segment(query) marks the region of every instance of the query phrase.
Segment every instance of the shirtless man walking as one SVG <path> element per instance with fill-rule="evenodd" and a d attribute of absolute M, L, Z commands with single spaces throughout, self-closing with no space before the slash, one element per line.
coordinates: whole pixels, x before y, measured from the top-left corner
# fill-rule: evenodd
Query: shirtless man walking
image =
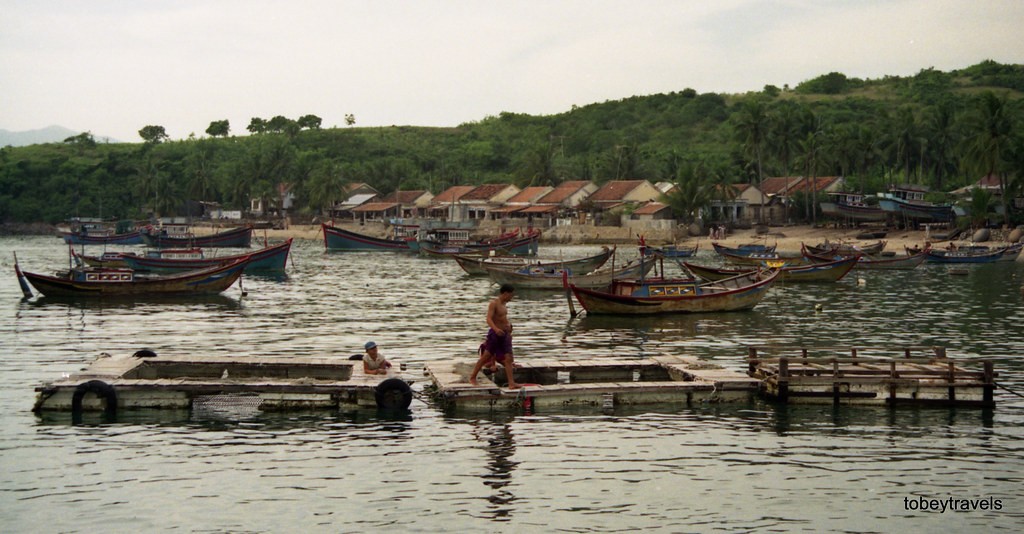
<path fill-rule="evenodd" d="M 476 377 L 483 367 L 493 360 L 503 365 L 507 379 L 507 388 L 516 389 L 520 387 L 513 379 L 514 363 L 512 344 L 512 325 L 508 319 L 507 304 L 513 297 L 514 288 L 508 284 L 503 284 L 499 291 L 499 295 L 490 302 L 486 318 L 489 328 L 485 341 L 480 348 L 480 356 L 469 378 L 470 384 L 477 385 Z"/>

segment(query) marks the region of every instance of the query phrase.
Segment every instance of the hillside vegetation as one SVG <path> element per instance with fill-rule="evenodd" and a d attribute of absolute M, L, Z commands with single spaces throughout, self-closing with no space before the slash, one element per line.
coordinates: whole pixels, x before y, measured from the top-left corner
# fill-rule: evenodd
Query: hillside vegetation
<path fill-rule="evenodd" d="M 669 200 L 683 217 L 734 182 L 756 183 L 767 176 L 845 176 L 852 187 L 871 194 L 895 183 L 920 183 L 940 192 L 967 185 L 990 173 L 998 176 L 1013 196 L 1023 196 L 1024 138 L 1021 134 L 1024 66 L 985 62 L 949 73 L 926 68 L 914 76 L 863 80 L 832 72 L 790 87 L 766 86 L 763 91 L 737 95 L 698 93 L 691 89 L 580 106 L 550 117 L 503 113 L 453 128 L 397 126 L 382 128 L 345 127 L 321 130 L 318 116 L 253 118 L 246 135 L 234 135 L 241 127 L 212 117 L 206 137 L 170 142 L 160 125 L 140 125 L 141 143 L 103 144 L 84 133 L 59 143 L 0 149 L 0 222 L 56 222 L 76 215 L 127 218 L 181 214 L 187 200 L 215 201 L 234 209 L 248 208 L 250 198 L 276 199 L 277 184 L 291 184 L 301 212 L 312 214 L 341 199 L 345 182 L 366 182 L 381 191 L 424 189 L 437 193 L 454 184 L 510 182 L 524 187 L 586 178 L 599 183 L 617 179 L 645 179 L 680 183 L 680 193 Z"/>

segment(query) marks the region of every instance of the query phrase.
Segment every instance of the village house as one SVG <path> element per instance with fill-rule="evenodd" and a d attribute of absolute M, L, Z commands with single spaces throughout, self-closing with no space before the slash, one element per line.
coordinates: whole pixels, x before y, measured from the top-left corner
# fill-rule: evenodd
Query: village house
<path fill-rule="evenodd" d="M 662 195 L 661 191 L 647 180 L 626 180 L 624 181 L 611 181 L 606 183 L 586 199 L 587 203 L 600 215 L 599 222 L 606 224 L 617 225 L 620 221 L 614 216 L 630 208 L 646 202 L 659 199 Z"/>
<path fill-rule="evenodd" d="M 768 224 L 782 224 L 790 221 L 795 214 L 789 212 L 795 204 L 795 197 L 799 195 L 806 195 L 817 194 L 822 200 L 828 197 L 828 193 L 843 191 L 845 187 L 845 181 L 842 177 L 832 176 L 809 178 L 801 176 L 791 177 L 771 177 L 762 181 L 760 186 L 761 192 L 768 198 L 764 205 L 764 222 Z M 756 216 L 751 220 L 760 221 Z"/>
<path fill-rule="evenodd" d="M 522 213 L 528 208 L 535 205 L 538 199 L 549 193 L 555 189 L 550 186 L 530 186 L 523 189 L 515 195 L 508 199 L 503 206 L 490 210 L 489 217 L 493 220 L 500 220 L 507 221 L 511 220 L 516 224 L 522 224 L 525 220 L 530 223 L 535 215 L 531 212 Z"/>
<path fill-rule="evenodd" d="M 722 223 L 728 223 L 736 225 L 745 226 L 758 223 L 764 206 L 767 201 L 766 195 L 758 188 L 750 184 L 729 184 L 729 195 L 720 195 L 710 203 L 704 218 L 707 222 L 715 224 Z"/>

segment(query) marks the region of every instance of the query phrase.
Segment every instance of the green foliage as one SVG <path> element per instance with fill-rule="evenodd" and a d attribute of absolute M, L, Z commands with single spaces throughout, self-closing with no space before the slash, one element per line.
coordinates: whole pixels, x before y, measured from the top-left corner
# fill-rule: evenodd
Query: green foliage
<path fill-rule="evenodd" d="M 452 185 L 507 182 L 519 185 L 555 185 L 566 180 L 642 179 L 677 182 L 680 197 L 670 201 L 678 216 L 690 219 L 711 199 L 734 190 L 727 184 L 776 176 L 844 176 L 852 189 L 875 194 L 895 182 L 921 183 L 943 190 L 970 184 L 988 172 L 998 174 L 1012 193 L 1024 191 L 1024 141 L 1020 134 L 1021 94 L 1004 89 L 985 91 L 987 82 L 1015 88 L 1024 78 L 1022 66 L 986 62 L 949 74 L 926 68 L 913 77 L 861 81 L 835 72 L 805 82 L 795 91 L 773 87 L 742 95 L 700 94 L 692 89 L 578 106 L 558 115 L 538 116 L 506 112 L 453 128 L 399 127 L 357 129 L 353 115 L 346 115 L 347 127 L 322 129 L 320 117 L 307 114 L 295 120 L 279 115 L 268 120 L 254 116 L 246 128 L 250 135 L 230 137 L 228 121 L 212 121 L 206 132 L 211 138 L 169 141 L 163 127 L 147 126 L 140 131 L 144 144 L 98 144 L 86 133 L 60 143 L 0 149 L 0 220 L 57 222 L 73 215 L 140 218 L 153 214 L 181 214 L 187 200 L 215 201 L 230 209 L 247 209 L 252 198 L 276 199 L 279 184 L 289 184 L 300 208 L 314 213 L 341 199 L 343 183 L 364 181 L 385 194 L 397 189 L 427 189 L 435 194 Z M 813 220 L 813 198 L 807 198 L 795 212 Z M 1021 218 L 1009 204 L 1010 221 Z"/>

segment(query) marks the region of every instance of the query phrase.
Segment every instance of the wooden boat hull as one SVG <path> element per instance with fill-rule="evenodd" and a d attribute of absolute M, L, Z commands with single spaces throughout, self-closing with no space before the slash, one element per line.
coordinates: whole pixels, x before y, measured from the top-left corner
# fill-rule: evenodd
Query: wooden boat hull
<path fill-rule="evenodd" d="M 745 256 L 753 254 L 767 254 L 776 252 L 777 246 L 773 245 L 772 246 L 757 244 L 748 244 L 737 247 L 729 247 L 713 242 L 712 245 L 716 253 L 723 255 L 741 256 Z"/>
<path fill-rule="evenodd" d="M 498 284 L 509 284 L 518 289 L 545 290 L 564 290 L 563 277 L 563 269 L 546 270 L 542 272 L 526 274 L 519 272 L 488 268 L 487 272 L 492 281 Z M 640 262 L 612 271 L 601 272 L 578 275 L 569 272 L 568 277 L 569 283 L 580 287 L 593 288 L 609 286 L 613 280 L 621 278 L 638 278 L 647 275 L 656 265 L 656 260 Z"/>
<path fill-rule="evenodd" d="M 158 248 L 188 248 L 192 247 L 211 248 L 250 248 L 253 226 L 246 226 L 204 236 L 179 237 L 164 236 L 147 232 L 141 232 L 142 241 L 148 246 Z"/>
<path fill-rule="evenodd" d="M 538 251 L 540 232 L 532 232 L 524 236 L 519 236 L 485 242 L 454 245 L 422 240 L 419 244 L 420 253 L 428 256 L 439 257 L 448 257 L 458 255 L 487 254 L 494 250 L 497 254 L 524 256 L 536 255 Z"/>
<path fill-rule="evenodd" d="M 927 260 L 927 254 L 923 251 L 916 254 L 906 256 L 890 258 L 883 258 L 879 259 L 862 256 L 854 267 L 855 269 L 872 270 L 911 270 L 916 268 Z"/>
<path fill-rule="evenodd" d="M 406 252 L 415 251 L 410 243 L 415 243 L 414 239 L 395 240 L 378 238 L 346 230 L 325 224 L 321 224 L 324 237 L 325 248 L 330 251 L 379 251 Z"/>
<path fill-rule="evenodd" d="M 821 202 L 822 213 L 827 216 L 862 222 L 876 222 L 885 221 L 888 216 L 887 212 L 879 207 L 875 206 L 860 206 L 842 203 Z"/>
<path fill-rule="evenodd" d="M 477 276 L 486 276 L 488 270 L 484 267 L 513 271 L 530 266 L 546 268 L 569 268 L 572 272 L 589 273 L 603 266 L 612 256 L 614 250 L 604 246 L 602 252 L 593 256 L 571 260 L 561 261 L 538 261 L 532 262 L 523 258 L 509 258 L 521 260 L 517 262 L 509 261 L 505 263 L 498 261 L 490 261 L 486 258 L 478 258 L 467 256 L 456 255 L 452 257 L 467 274 Z"/>
<path fill-rule="evenodd" d="M 814 246 L 806 245 L 802 245 L 803 249 L 812 254 L 822 256 L 829 256 L 840 255 L 844 256 L 853 255 L 875 255 L 881 253 L 888 241 L 880 240 L 874 243 L 860 245 L 844 243 L 821 243 Z"/>
<path fill-rule="evenodd" d="M 179 259 L 155 258 L 140 256 L 126 256 L 121 260 L 127 267 L 137 271 L 167 273 L 189 271 L 209 268 L 214 266 L 228 264 L 246 258 L 250 259 L 243 270 L 247 273 L 258 272 L 285 271 L 293 239 L 289 238 L 286 242 L 259 250 L 252 253 L 209 258 L 193 259 Z"/>
<path fill-rule="evenodd" d="M 117 234 L 105 236 L 94 236 L 72 232 L 62 232 L 60 235 L 66 244 L 79 245 L 130 245 L 143 244 L 143 239 L 140 231 L 134 231 L 121 234 Z"/>
<path fill-rule="evenodd" d="M 699 244 L 692 247 L 677 246 L 672 244 L 668 246 L 658 247 L 647 247 L 649 253 L 658 253 L 667 258 L 684 258 L 693 257 L 697 252 L 699 248 Z"/>
<path fill-rule="evenodd" d="M 955 216 L 952 206 L 918 202 L 909 202 L 904 200 L 893 198 L 888 198 L 884 199 L 880 199 L 879 204 L 882 209 L 887 212 L 896 214 L 907 219 L 923 222 L 949 222 L 953 220 Z"/>
<path fill-rule="evenodd" d="M 767 265 L 771 267 L 784 267 L 806 265 L 812 262 L 802 255 L 788 255 L 777 253 L 752 253 L 745 255 L 736 255 L 725 252 L 718 253 L 729 263 L 734 265 L 760 267 Z"/>
<path fill-rule="evenodd" d="M 241 276 L 247 261 L 241 260 L 230 264 L 174 275 L 144 279 L 138 278 L 127 281 L 76 281 L 64 278 L 24 272 L 23 276 L 37 291 L 47 297 L 78 297 L 101 298 L 117 297 L 207 295 L 220 293 L 229 288 Z"/>
<path fill-rule="evenodd" d="M 807 265 L 781 268 L 781 280 L 788 282 L 836 282 L 845 277 L 858 263 L 858 257 L 852 256 L 845 258 Z M 687 262 L 679 262 L 681 267 L 685 268 L 695 276 L 710 281 L 716 281 L 751 272 L 751 270 L 745 269 L 718 268 L 699 265 Z"/>
<path fill-rule="evenodd" d="M 1004 257 L 1008 254 L 1008 247 L 1004 247 L 996 250 L 985 252 L 966 251 L 934 250 L 930 250 L 926 252 L 928 263 L 992 263 L 1002 261 Z M 1020 251 L 1019 249 L 1014 253 L 1012 253 L 1011 260 L 1015 259 Z"/>
<path fill-rule="evenodd" d="M 780 274 L 778 270 L 768 272 L 760 271 L 732 279 L 739 287 L 718 289 L 708 284 L 689 284 L 681 283 L 676 285 L 651 283 L 649 289 L 652 296 L 640 297 L 571 286 L 572 291 L 578 301 L 588 314 L 631 315 L 646 315 L 684 313 L 706 313 L 740 311 L 752 309 L 760 303 Z M 709 290 L 705 294 L 703 288 Z M 752 283 L 746 284 L 747 279 Z"/>

